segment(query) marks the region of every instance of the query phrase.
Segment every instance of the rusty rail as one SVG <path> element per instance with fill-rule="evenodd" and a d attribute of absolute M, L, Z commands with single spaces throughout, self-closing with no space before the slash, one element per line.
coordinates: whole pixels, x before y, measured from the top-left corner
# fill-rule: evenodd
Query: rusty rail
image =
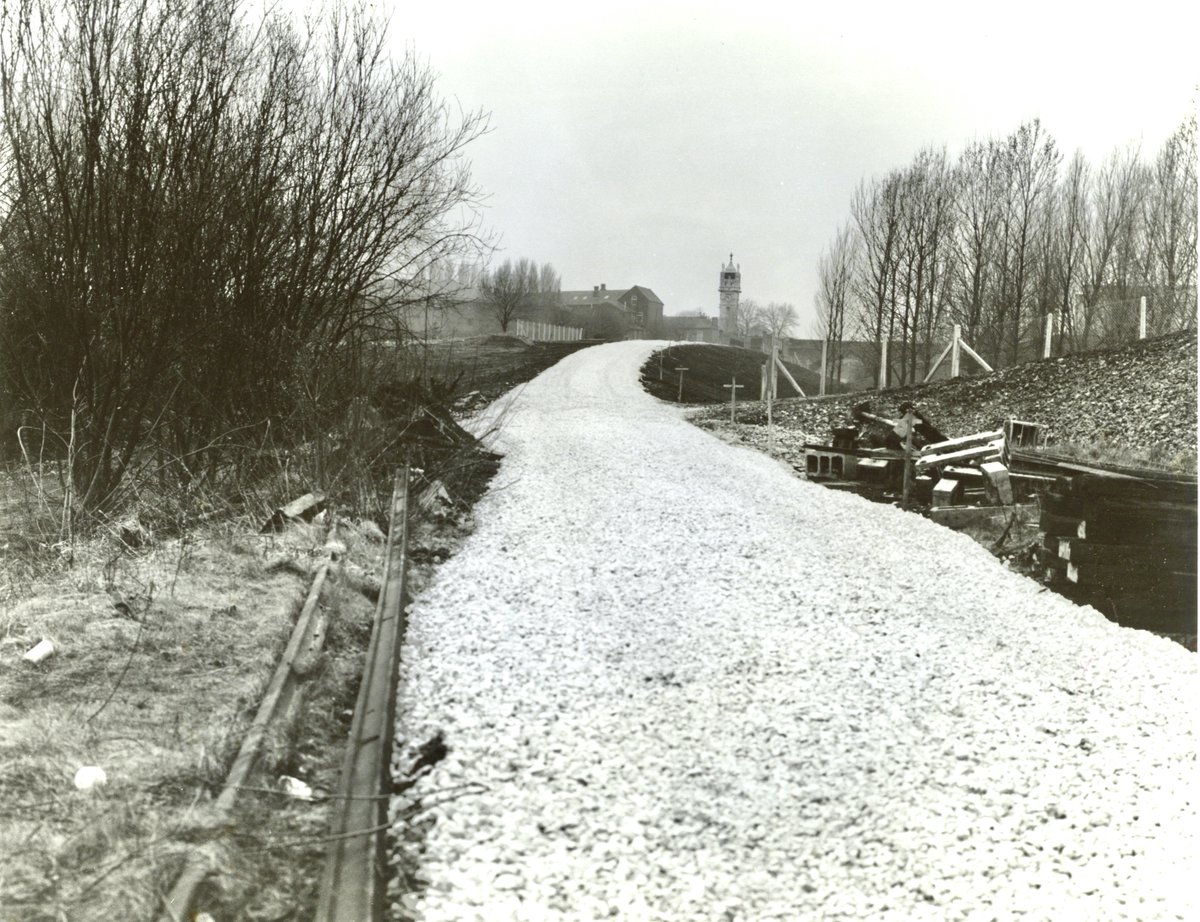
<path fill-rule="evenodd" d="M 230 815 L 241 790 L 256 762 L 259 749 L 270 727 L 286 710 L 296 691 L 302 672 L 296 665 L 318 653 L 324 632 L 318 608 L 333 556 L 327 552 L 314 575 L 307 596 L 295 623 L 287 645 L 278 663 L 258 709 L 227 775 L 226 782 L 213 807 L 219 816 Z M 196 892 L 210 870 L 209 863 L 200 852 L 192 852 L 174 887 L 163 898 L 164 907 L 159 922 L 182 922 L 193 917 L 191 911 Z M 335 526 L 328 531 L 325 547 L 328 551 L 337 531 Z"/>
<path fill-rule="evenodd" d="M 391 519 L 385 555 L 385 568 L 338 791 L 333 803 L 330 842 L 318 897 L 316 922 L 379 922 L 386 907 L 386 838 L 390 784 L 390 766 L 394 729 L 396 679 L 400 649 L 405 629 L 405 578 L 407 557 L 409 469 L 397 478 L 392 498 Z"/>

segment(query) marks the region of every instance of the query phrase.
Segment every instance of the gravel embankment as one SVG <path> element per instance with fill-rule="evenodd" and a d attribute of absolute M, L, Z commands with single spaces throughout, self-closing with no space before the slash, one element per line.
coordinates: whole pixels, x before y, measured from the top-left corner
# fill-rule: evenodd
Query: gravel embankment
<path fill-rule="evenodd" d="M 803 441 L 829 442 L 833 425 L 843 425 L 854 405 L 867 401 L 882 415 L 894 415 L 903 401 L 913 401 L 946 435 L 957 436 L 999 428 L 1008 417 L 1043 423 L 1045 435 L 1059 444 L 1103 445 L 1106 449 L 1152 455 L 1152 463 L 1194 470 L 1197 444 L 1197 334 L 1185 332 L 1105 351 L 1078 354 L 1007 368 L 993 374 L 872 392 L 813 399 L 787 399 L 775 405 L 775 421 L 782 433 L 793 432 Z M 738 409 L 743 422 L 765 423 L 765 406 L 754 400 Z M 729 417 L 727 406 L 696 411 L 695 421 L 720 424 Z"/>
<path fill-rule="evenodd" d="M 503 416 L 501 471 L 476 511 L 478 528 L 411 608 L 399 704 L 399 737 L 414 746 L 442 730 L 450 754 L 393 805 L 397 813 L 426 806 L 415 826 L 399 829 L 399 864 L 418 867 L 428 886 L 402 900 L 404 916 L 430 920 L 583 920 L 1008 919 L 1194 919 L 1196 657 L 1168 640 L 1121 628 L 1003 568 L 971 540 L 910 514 L 803 482 L 769 457 L 719 442 L 640 389 L 637 370 L 655 344 L 621 343 L 575 353 L 493 408 Z"/>

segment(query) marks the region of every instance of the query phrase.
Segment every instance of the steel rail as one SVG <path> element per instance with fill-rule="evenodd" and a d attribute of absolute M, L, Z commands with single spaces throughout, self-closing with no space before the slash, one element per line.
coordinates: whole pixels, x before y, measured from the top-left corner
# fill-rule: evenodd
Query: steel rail
<path fill-rule="evenodd" d="M 319 625 L 318 605 L 333 557 L 333 553 L 327 553 L 315 573 L 305 601 L 297 618 L 287 645 L 279 660 L 253 720 L 243 739 L 238 752 L 228 772 L 225 784 L 214 805 L 217 815 L 224 817 L 229 815 L 257 759 L 258 751 L 270 727 L 287 708 L 295 692 L 299 674 L 295 664 L 312 649 L 314 631 Z M 164 909 L 159 922 L 181 922 L 192 917 L 189 911 L 197 889 L 211 870 L 210 864 L 201 853 L 193 852 L 189 857 L 174 887 L 163 897 Z M 328 530 L 325 548 L 329 549 L 336 535 L 336 525 Z"/>
<path fill-rule="evenodd" d="M 409 468 L 397 476 L 392 498 L 391 517 L 385 555 L 385 569 L 357 701 L 330 826 L 329 848 L 318 896 L 316 922 L 379 922 L 386 908 L 386 838 L 397 675 L 400 650 L 406 626 L 405 605 L 405 580 L 407 557 Z"/>

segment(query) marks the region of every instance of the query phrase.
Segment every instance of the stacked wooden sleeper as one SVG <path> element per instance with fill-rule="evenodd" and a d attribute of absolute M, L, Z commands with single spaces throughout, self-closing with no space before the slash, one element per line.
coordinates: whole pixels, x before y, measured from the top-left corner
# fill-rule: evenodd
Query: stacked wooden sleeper
<path fill-rule="evenodd" d="M 1044 536 L 1041 557 L 1045 581 L 1079 601 L 1090 604 L 1124 624 L 1162 631 L 1192 634 L 1196 632 L 1197 511 L 1195 479 L 1160 475 L 1146 478 L 1081 473 L 1057 479 L 1055 489 L 1042 495 L 1040 524 Z"/>

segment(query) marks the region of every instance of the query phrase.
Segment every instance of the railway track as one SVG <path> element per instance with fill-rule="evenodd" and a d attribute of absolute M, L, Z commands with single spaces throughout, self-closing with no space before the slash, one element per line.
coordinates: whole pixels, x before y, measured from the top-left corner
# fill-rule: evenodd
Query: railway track
<path fill-rule="evenodd" d="M 389 768 L 393 743 L 397 665 L 405 628 L 405 579 L 407 564 L 409 470 L 397 477 L 392 499 L 389 534 L 385 554 L 385 570 L 376 607 L 372 633 L 332 815 L 328 854 L 320 887 L 316 916 L 317 922 L 379 922 L 386 908 L 386 836 L 391 782 Z"/>
<path fill-rule="evenodd" d="M 397 668 L 405 627 L 409 471 L 406 467 L 394 480 L 382 578 L 350 732 L 342 764 L 338 789 L 330 804 L 330 833 L 315 918 L 320 922 L 379 922 L 386 906 L 386 835 L 391 784 L 390 764 L 393 741 Z M 331 527 L 326 540 L 326 556 L 317 569 L 287 645 L 229 771 L 214 806 L 220 815 L 232 817 L 237 798 L 252 773 L 265 737 L 304 693 L 301 686 L 320 654 L 327 624 L 319 603 L 335 559 L 336 533 Z M 196 898 L 211 868 L 199 851 L 187 861 L 174 887 L 165 897 L 160 922 L 181 922 L 194 918 Z"/>

